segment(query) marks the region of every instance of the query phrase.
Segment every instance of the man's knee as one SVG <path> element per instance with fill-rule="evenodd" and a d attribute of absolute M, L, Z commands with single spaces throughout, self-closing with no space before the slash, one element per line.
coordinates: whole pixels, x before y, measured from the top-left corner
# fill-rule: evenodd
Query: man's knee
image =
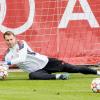
<path fill-rule="evenodd" d="M 29 79 L 31 80 L 39 78 L 37 77 L 37 73 L 36 72 L 31 72 L 29 75 Z"/>

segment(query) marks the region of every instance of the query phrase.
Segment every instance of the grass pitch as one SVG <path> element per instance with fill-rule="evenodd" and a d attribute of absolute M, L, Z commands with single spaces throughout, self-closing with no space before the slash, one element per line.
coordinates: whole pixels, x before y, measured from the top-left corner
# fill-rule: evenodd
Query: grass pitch
<path fill-rule="evenodd" d="M 28 80 L 28 74 L 23 72 L 10 72 L 8 77 L 7 80 L 0 80 L 0 100 L 100 100 L 100 93 L 93 93 L 90 87 L 91 82 L 94 78 L 98 78 L 97 77 L 96 75 L 91 75 L 75 74 L 71 74 L 70 79 L 68 80 Z"/>

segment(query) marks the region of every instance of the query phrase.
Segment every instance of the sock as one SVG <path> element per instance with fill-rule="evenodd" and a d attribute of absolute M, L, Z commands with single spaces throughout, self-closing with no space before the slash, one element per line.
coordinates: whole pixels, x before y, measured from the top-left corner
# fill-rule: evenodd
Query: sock
<path fill-rule="evenodd" d="M 61 75 L 62 74 L 56 74 L 56 79 L 59 79 Z"/>
<path fill-rule="evenodd" d="M 99 75 L 100 77 L 100 71 L 97 71 L 97 75 Z"/>

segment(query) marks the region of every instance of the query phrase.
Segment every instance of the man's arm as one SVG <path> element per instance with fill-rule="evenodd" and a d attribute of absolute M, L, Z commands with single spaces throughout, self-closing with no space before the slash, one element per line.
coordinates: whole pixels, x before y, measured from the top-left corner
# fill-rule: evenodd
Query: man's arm
<path fill-rule="evenodd" d="M 22 47 L 18 47 L 21 49 L 17 52 L 16 58 L 14 58 L 10 61 L 7 61 L 7 63 L 8 65 L 17 64 L 21 62 L 24 62 L 26 58 L 27 54 L 27 43 L 25 41 L 21 41 L 23 42 L 20 46 Z"/>

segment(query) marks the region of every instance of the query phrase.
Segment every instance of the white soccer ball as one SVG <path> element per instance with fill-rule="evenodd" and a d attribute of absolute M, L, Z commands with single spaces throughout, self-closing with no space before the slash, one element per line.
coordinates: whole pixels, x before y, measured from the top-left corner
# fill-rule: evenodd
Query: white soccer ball
<path fill-rule="evenodd" d="M 91 87 L 92 91 L 96 93 L 100 93 L 100 78 L 97 78 L 93 79 L 93 80 L 91 84 Z"/>
<path fill-rule="evenodd" d="M 8 68 L 3 66 L 0 66 L 0 76 L 2 79 L 6 79 L 6 78 L 8 75 Z"/>

